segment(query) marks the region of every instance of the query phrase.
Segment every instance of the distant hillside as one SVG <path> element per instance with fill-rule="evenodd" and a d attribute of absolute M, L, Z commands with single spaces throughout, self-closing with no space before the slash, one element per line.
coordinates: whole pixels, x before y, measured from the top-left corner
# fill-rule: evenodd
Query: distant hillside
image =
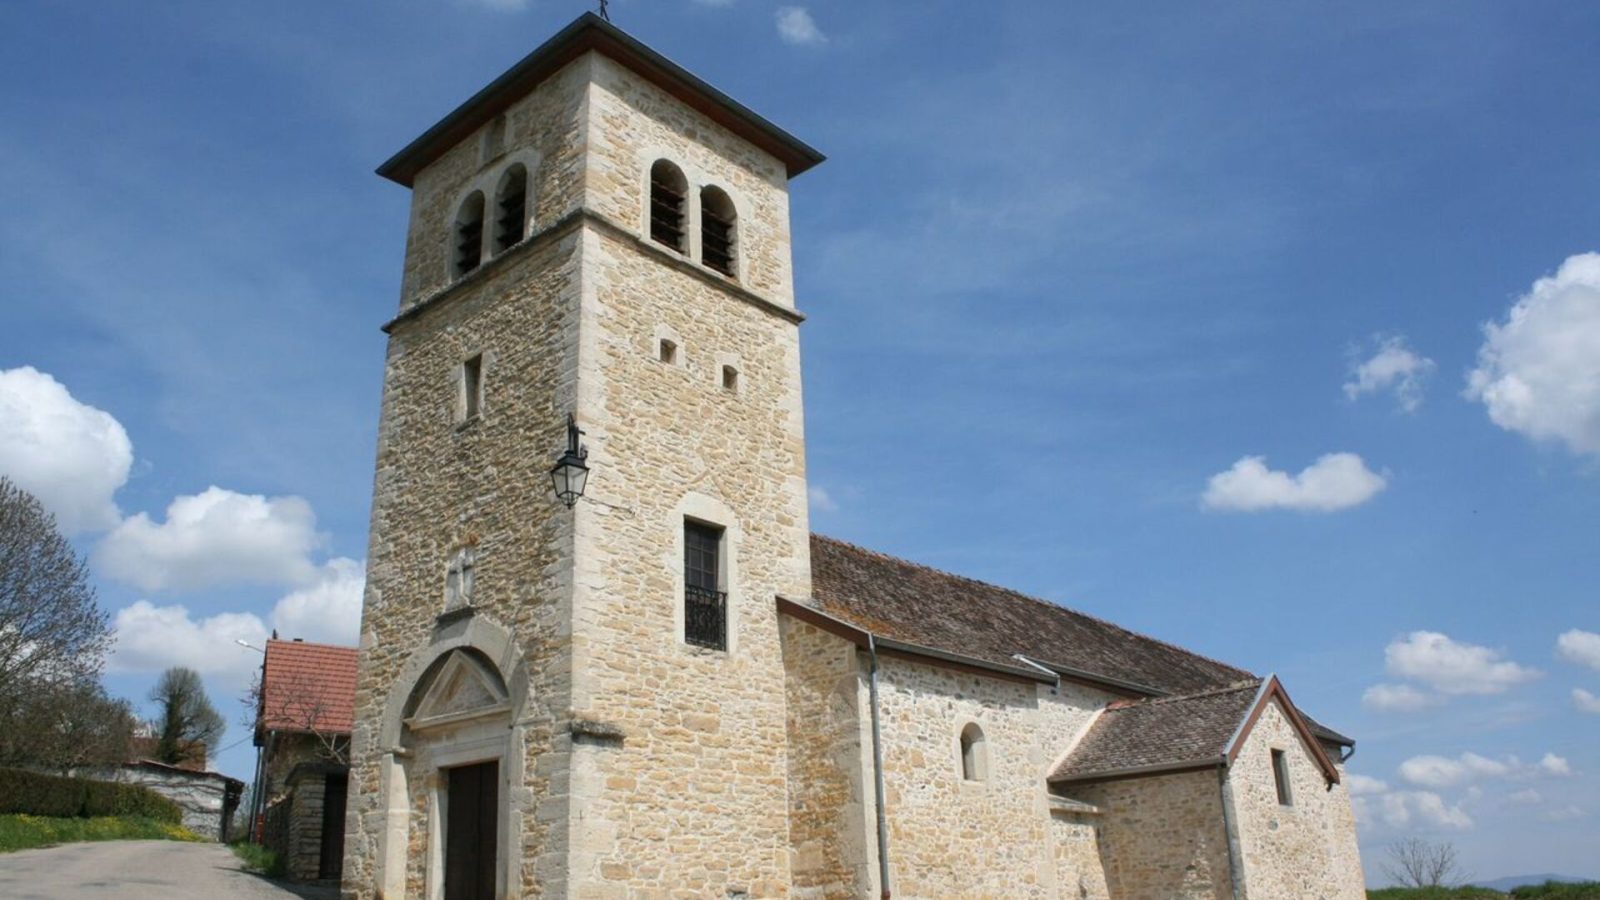
<path fill-rule="evenodd" d="M 1576 883 L 1590 881 L 1591 879 L 1548 873 L 1504 877 L 1493 880 L 1481 880 L 1472 882 L 1477 886 L 1505 892 L 1517 887 L 1540 884 L 1551 881 L 1563 883 Z"/>

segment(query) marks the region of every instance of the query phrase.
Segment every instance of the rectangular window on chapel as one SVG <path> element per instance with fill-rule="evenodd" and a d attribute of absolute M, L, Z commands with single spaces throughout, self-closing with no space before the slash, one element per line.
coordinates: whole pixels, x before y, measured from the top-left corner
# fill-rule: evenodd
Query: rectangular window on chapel
<path fill-rule="evenodd" d="M 1290 790 L 1287 755 L 1285 751 L 1274 748 L 1271 752 L 1271 760 L 1279 805 L 1287 806 L 1292 805 L 1292 796 Z"/>
<path fill-rule="evenodd" d="M 722 590 L 720 564 L 723 529 L 702 523 L 686 520 L 684 530 L 685 566 L 684 603 L 685 641 L 691 644 L 721 650 L 726 649 L 726 593 Z"/>

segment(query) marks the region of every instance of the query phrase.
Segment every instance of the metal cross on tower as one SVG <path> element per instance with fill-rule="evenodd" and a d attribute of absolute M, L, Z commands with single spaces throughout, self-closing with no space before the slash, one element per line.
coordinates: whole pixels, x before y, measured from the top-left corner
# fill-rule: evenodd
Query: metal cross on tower
<path fill-rule="evenodd" d="M 609 22 L 610 21 L 608 9 L 609 0 L 598 0 L 599 10 L 600 17 Z"/>

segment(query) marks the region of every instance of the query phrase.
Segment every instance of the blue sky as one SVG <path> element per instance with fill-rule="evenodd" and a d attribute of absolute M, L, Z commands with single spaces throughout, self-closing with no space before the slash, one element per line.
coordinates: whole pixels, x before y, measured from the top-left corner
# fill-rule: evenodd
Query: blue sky
<path fill-rule="evenodd" d="M 1049 597 L 1285 680 L 1298 703 L 1353 736 L 1369 872 L 1387 841 L 1412 834 L 1454 840 L 1480 877 L 1549 870 L 1594 877 L 1600 803 L 1600 256 L 1599 56 L 1600 8 L 1585 3 L 1209 4 L 724 2 L 613 0 L 616 22 L 832 157 L 793 185 L 796 280 L 802 310 L 813 522 L 818 531 Z M 61 1 L 8 3 L 0 22 L 0 471 L 36 489 L 71 527 L 124 634 L 108 683 L 138 700 L 168 658 L 200 666 L 229 719 L 255 658 L 231 642 L 273 626 L 328 639 L 351 631 L 365 542 L 385 320 L 397 301 L 408 197 L 371 168 L 589 5 L 539 0 L 243 4 Z M 220 766 L 245 777 L 254 759 L 243 727 L 233 726 Z"/>

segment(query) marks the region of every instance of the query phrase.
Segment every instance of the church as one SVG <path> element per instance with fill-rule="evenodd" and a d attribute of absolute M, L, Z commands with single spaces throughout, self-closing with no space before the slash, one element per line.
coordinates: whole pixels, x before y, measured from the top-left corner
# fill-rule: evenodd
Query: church
<path fill-rule="evenodd" d="M 1358 900 L 1365 895 L 1344 765 L 1355 743 L 1298 709 L 1284 684 L 1052 603 L 814 534 L 809 530 L 799 333 L 804 317 L 793 292 L 788 185 L 824 159 L 817 151 L 594 14 L 579 18 L 414 140 L 378 170 L 412 194 L 399 309 L 389 323 L 354 710 L 343 878 L 348 900 L 1172 900 Z"/>

